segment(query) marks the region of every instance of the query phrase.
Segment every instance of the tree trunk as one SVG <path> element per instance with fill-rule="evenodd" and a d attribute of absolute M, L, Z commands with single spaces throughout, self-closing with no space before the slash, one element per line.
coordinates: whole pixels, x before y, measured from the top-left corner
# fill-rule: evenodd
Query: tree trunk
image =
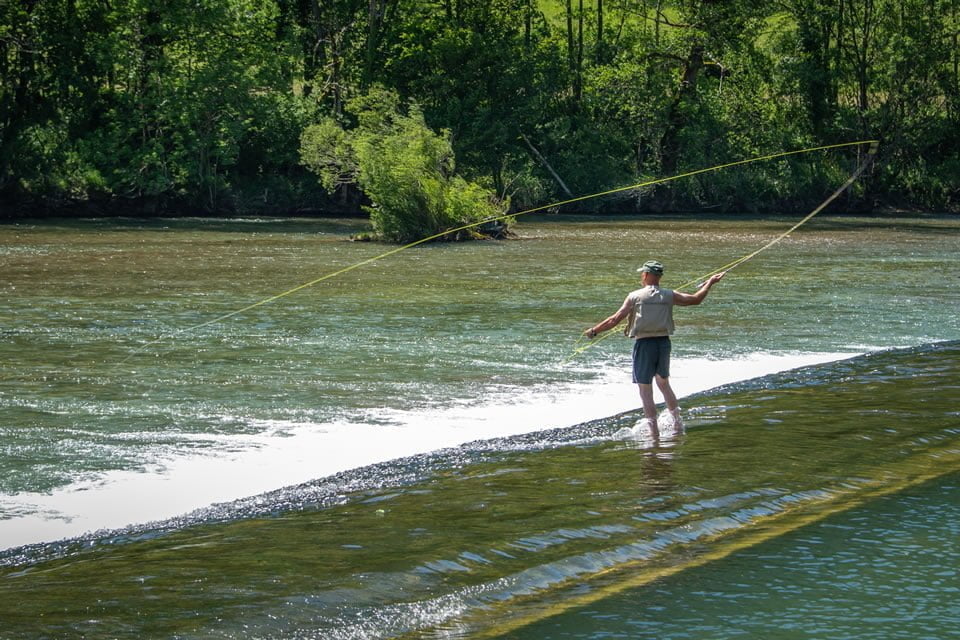
<path fill-rule="evenodd" d="M 339 30 L 331 34 L 331 53 L 330 72 L 327 83 L 329 85 L 333 103 L 333 113 L 337 116 L 341 115 L 343 111 L 343 98 L 340 84 L 341 68 L 342 60 L 341 56 L 342 34 Z"/>
<path fill-rule="evenodd" d="M 655 35 L 654 39 L 654 43 L 655 47 L 659 49 L 660 45 L 660 26 L 662 15 L 662 0 L 657 0 L 657 3 L 655 11 L 656 13 L 656 18 L 654 22 Z"/>
<path fill-rule="evenodd" d="M 313 84 L 315 79 L 326 64 L 326 49 L 324 27 L 321 15 L 320 0 L 309 0 L 309 19 L 304 14 L 303 25 L 306 31 L 312 33 L 312 38 L 305 38 L 304 49 L 304 95 L 308 96 L 312 94 L 314 88 Z"/>
<path fill-rule="evenodd" d="M 583 58 L 584 43 L 583 34 L 583 0 L 579 0 L 578 30 L 577 37 L 577 48 L 574 91 L 575 103 L 578 108 L 582 98 L 582 80 Z"/>
<path fill-rule="evenodd" d="M 371 85 L 377 51 L 381 37 L 387 5 L 389 0 L 369 0 L 368 5 L 368 25 L 366 49 L 365 63 L 363 77 L 361 85 L 363 89 Z"/>
<path fill-rule="evenodd" d="M 845 33 L 845 21 L 844 0 L 838 1 L 837 18 L 836 41 L 836 47 L 834 55 L 834 74 L 838 76 L 842 67 L 843 61 L 843 57 Z"/>
<path fill-rule="evenodd" d="M 877 17 L 873 0 L 863 0 L 859 2 L 849 2 L 846 7 L 849 12 L 850 24 L 848 46 L 848 58 L 852 66 L 857 88 L 857 107 L 862 118 L 869 109 L 870 65 L 870 58 L 875 35 L 874 31 L 875 21 Z M 860 11 L 856 10 L 859 3 Z"/>
<path fill-rule="evenodd" d="M 691 49 L 689 56 L 684 62 L 682 79 L 675 95 L 668 109 L 667 124 L 660 146 L 663 170 L 666 174 L 671 175 L 677 172 L 680 154 L 679 143 L 679 135 L 686 123 L 682 107 L 687 102 L 695 99 L 697 78 L 704 65 L 704 49 L 702 45 L 696 43 Z"/>
<path fill-rule="evenodd" d="M 311 18 L 314 29 L 313 55 L 315 60 L 313 73 L 306 78 L 308 86 L 322 74 L 326 75 L 322 82 L 322 93 L 319 99 L 326 99 L 328 95 L 334 115 L 341 115 L 343 106 L 343 94 L 341 84 L 341 72 L 343 61 L 343 40 L 345 28 L 339 24 L 338 14 L 332 0 L 311 0 Z M 312 85 L 308 92 L 312 92 Z"/>
<path fill-rule="evenodd" d="M 603 21 L 604 13 L 603 0 L 597 0 L 597 26 L 596 49 L 595 47 L 596 55 L 595 59 L 598 61 L 602 59 L 603 53 L 603 27 L 604 29 Z"/>
<path fill-rule="evenodd" d="M 801 89 L 809 112 L 811 126 L 818 139 L 822 138 L 833 114 L 835 101 L 832 97 L 830 61 L 830 35 L 832 31 L 829 14 L 823 11 L 818 2 L 799 1 L 794 6 L 800 47 L 804 54 L 805 73 L 800 74 Z"/>
<path fill-rule="evenodd" d="M 524 49 L 529 51 L 531 44 L 532 21 L 533 9 L 532 4 L 533 0 L 527 0 L 524 18 Z"/>
<path fill-rule="evenodd" d="M 954 74 L 953 81 L 953 91 L 954 115 L 958 110 L 957 102 L 960 101 L 960 33 L 957 32 L 960 30 L 960 22 L 958 22 L 957 1 L 952 2 L 952 11 L 953 19 L 952 23 L 953 29 L 952 39 L 953 45 L 953 70 Z"/>
<path fill-rule="evenodd" d="M 8 185 L 16 185 L 16 180 L 9 180 L 10 167 L 14 154 L 15 143 L 21 133 L 26 127 L 26 116 L 30 111 L 30 104 L 31 100 L 28 91 L 28 75 L 30 71 L 30 66 L 23 52 L 19 50 L 17 57 L 20 65 L 12 100 L 4 100 L 10 105 L 4 104 L 2 128 L 0 128 L 0 191 L 4 190 Z M 5 78 L 4 85 L 11 79 Z"/>

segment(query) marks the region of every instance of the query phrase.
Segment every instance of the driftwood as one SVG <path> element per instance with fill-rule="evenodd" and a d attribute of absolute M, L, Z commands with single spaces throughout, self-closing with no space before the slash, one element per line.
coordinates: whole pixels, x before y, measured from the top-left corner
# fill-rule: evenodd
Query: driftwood
<path fill-rule="evenodd" d="M 572 193 L 561 178 L 545 158 L 534 145 L 533 145 L 525 134 L 521 133 L 521 136 L 537 159 L 546 167 L 563 190 L 569 197 L 573 197 Z"/>

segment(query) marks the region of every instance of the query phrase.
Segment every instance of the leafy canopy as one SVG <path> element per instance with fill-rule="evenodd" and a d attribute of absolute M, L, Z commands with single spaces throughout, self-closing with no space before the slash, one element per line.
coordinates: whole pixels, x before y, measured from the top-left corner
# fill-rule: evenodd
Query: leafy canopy
<path fill-rule="evenodd" d="M 348 131 L 337 120 L 329 117 L 305 130 L 301 139 L 301 161 L 318 175 L 323 186 L 330 192 L 356 184 L 372 203 L 364 208 L 370 213 L 373 231 L 383 239 L 395 242 L 410 242 L 465 226 L 503 216 L 508 204 L 497 199 L 494 193 L 475 182 L 468 181 L 455 173 L 455 158 L 449 131 L 434 132 L 427 125 L 419 105 L 413 101 L 403 109 L 396 93 L 379 87 L 347 102 L 346 113 L 355 119 L 357 125 Z"/>

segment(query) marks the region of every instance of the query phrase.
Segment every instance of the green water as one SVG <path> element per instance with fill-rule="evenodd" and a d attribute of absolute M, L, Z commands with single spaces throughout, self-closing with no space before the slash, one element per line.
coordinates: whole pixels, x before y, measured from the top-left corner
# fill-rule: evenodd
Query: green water
<path fill-rule="evenodd" d="M 788 638 L 945 638 L 954 635 L 960 620 L 960 544 L 960 476 L 956 475 L 877 500 L 829 520 L 777 538 L 719 562 L 564 613 L 508 634 L 510 638 L 739 638 L 743 637 Z"/>
<path fill-rule="evenodd" d="M 218 522 L 74 544 L 56 551 L 57 558 L 8 566 L 0 580 L 0 614 L 11 637 L 90 635 L 116 637 L 435 637 L 471 637 L 510 628 L 508 637 L 552 637 L 560 622 L 543 628 L 545 614 L 605 616 L 603 606 L 614 610 L 612 625 L 625 635 L 662 618 L 669 626 L 651 633 L 657 637 L 686 637 L 695 628 L 713 637 L 722 626 L 709 611 L 684 606 L 708 588 L 698 576 L 707 573 L 741 598 L 740 622 L 751 619 L 751 600 L 772 598 L 767 581 L 783 586 L 779 598 L 805 597 L 818 588 L 808 556 L 834 578 L 816 598 L 844 589 L 852 609 L 875 610 L 875 593 L 898 589 L 911 571 L 956 585 L 955 565 L 941 558 L 958 556 L 957 539 L 938 517 L 901 523 L 883 511 L 920 491 L 932 509 L 956 503 L 956 479 L 960 473 L 959 344 L 932 348 L 891 352 L 786 374 L 699 397 L 686 433 L 652 447 L 610 438 L 632 416 L 609 419 L 542 436 L 494 442 L 377 467 L 294 490 L 274 514 L 263 510 L 283 502 L 277 497 Z M 650 596 L 615 589 L 656 568 L 688 566 L 691 572 L 648 585 Z M 696 565 L 697 558 L 759 535 L 760 543 L 706 567 Z M 586 614 L 566 609 L 613 587 L 615 596 L 601 598 Z M 880 565 L 868 565 L 870 542 L 889 543 Z M 927 537 L 936 541 L 936 555 L 904 552 Z M 946 615 L 923 623 L 947 633 L 956 616 Z M 723 571 L 746 562 L 757 575 L 744 582 L 741 570 Z M 782 620 L 764 603 L 760 611 L 773 626 Z M 907 489 L 903 498 L 881 498 L 884 491 Z M 846 612 L 834 611 L 833 625 L 843 629 Z M 588 634 L 602 624 L 580 621 L 578 628 Z M 808 574 L 792 581 L 781 566 Z M 649 598 L 658 604 L 637 610 L 635 602 Z M 812 538 L 822 541 L 823 553 L 810 548 Z M 932 606 L 944 606 L 942 597 L 934 593 Z"/>
<path fill-rule="evenodd" d="M 561 637 L 567 625 L 586 637 L 632 637 L 660 627 L 666 637 L 734 637 L 752 618 L 813 635 L 798 620 L 775 617 L 791 588 L 813 602 L 846 587 L 854 607 L 870 607 L 872 594 L 896 588 L 903 572 L 950 582 L 925 554 L 835 556 L 852 527 L 890 527 L 884 541 L 928 535 L 944 558 L 957 551 L 942 519 L 919 519 L 899 528 L 883 514 L 915 496 L 939 510 L 956 499 L 960 320 L 956 265 L 960 250 L 960 222 L 952 218 L 822 218 L 728 276 L 700 308 L 678 310 L 674 371 L 707 388 L 716 370 L 735 377 L 746 361 L 915 347 L 763 378 L 685 399 L 688 433 L 659 443 L 617 441 L 611 435 L 637 418 L 607 409 L 599 391 L 626 374 L 626 342 L 612 338 L 568 362 L 580 331 L 613 312 L 636 281 L 635 267 L 652 256 L 667 264 L 666 286 L 682 283 L 754 250 L 790 226 L 790 220 L 529 220 L 514 241 L 419 247 L 277 300 L 228 321 L 179 332 L 389 249 L 345 240 L 359 221 L 101 221 L 0 226 L 0 333 L 0 548 L 38 542 L 0 555 L 0 637 L 473 637 Z M 228 492 L 200 511 L 175 517 L 137 496 L 138 480 L 174 476 L 180 459 L 200 460 L 193 488 L 201 494 L 224 459 L 312 433 L 316 468 L 291 488 L 272 468 L 241 467 L 259 489 Z M 43 534 L 4 543 L 6 523 L 78 520 L 88 496 L 135 488 L 89 520 L 89 529 L 117 526 L 109 516 L 139 510 L 127 529 L 47 545 Z M 534 431 L 558 423 L 566 429 L 488 440 L 393 462 L 388 450 L 362 467 L 329 477 L 346 451 L 371 449 L 377 441 L 416 440 L 422 452 L 457 441 Z M 831 583 L 800 575 L 804 548 L 824 567 L 893 564 L 868 575 L 879 591 L 853 589 L 868 578 L 848 571 Z M 710 594 L 738 603 L 736 620 L 681 605 L 702 597 L 704 573 L 718 580 Z M 927 600 L 930 636 L 955 628 L 956 609 Z M 579 393 L 585 398 L 565 423 L 562 399 Z M 826 610 L 822 628 L 845 632 L 837 611 Z M 576 427 L 574 413 L 606 417 Z M 736 580 L 742 570 L 756 573 L 747 584 Z"/>
<path fill-rule="evenodd" d="M 635 267 L 651 254 L 666 262 L 665 286 L 686 282 L 757 248 L 789 226 L 788 221 L 674 220 L 525 221 L 515 242 L 418 247 L 221 323 L 184 333 L 176 333 L 384 251 L 388 247 L 344 241 L 362 223 L 329 221 L 247 222 L 84 222 L 0 227 L 0 288 L 7 302 L 0 311 L 0 400 L 6 417 L 0 425 L 0 439 L 8 453 L 0 462 L 0 492 L 48 490 L 109 470 L 144 469 L 185 452 L 219 447 L 208 435 L 263 432 L 263 422 L 389 421 L 390 410 L 433 409 L 575 381 L 589 381 L 602 367 L 623 368 L 624 343 L 614 338 L 565 365 L 580 331 L 614 311 L 636 281 Z M 728 358 L 759 352 L 838 352 L 918 344 L 960 337 L 955 265 L 960 251 L 960 223 L 956 220 L 821 218 L 732 274 L 706 305 L 680 317 L 674 355 Z"/>

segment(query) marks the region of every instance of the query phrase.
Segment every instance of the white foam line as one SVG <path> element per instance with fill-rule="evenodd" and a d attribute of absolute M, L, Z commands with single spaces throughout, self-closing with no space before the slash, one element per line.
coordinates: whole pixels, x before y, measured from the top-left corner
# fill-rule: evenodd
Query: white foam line
<path fill-rule="evenodd" d="M 0 497 L 0 512 L 12 516 L 0 521 L 0 549 L 75 537 L 99 530 L 109 530 L 176 517 L 197 509 L 313 480 L 351 469 L 484 439 L 507 436 L 577 424 L 638 408 L 639 396 L 627 373 L 620 369 L 605 372 L 598 381 L 524 392 L 518 397 L 504 397 L 480 405 L 448 408 L 438 411 L 389 411 L 378 416 L 391 424 L 316 424 L 276 421 L 263 435 L 230 437 L 229 449 L 175 457 L 151 472 L 125 471 L 108 472 L 95 481 L 82 482 L 48 493 L 22 493 Z M 852 357 L 850 353 L 778 354 L 757 354 L 733 360 L 674 359 L 671 382 L 679 398 L 722 385 L 800 367 Z"/>

